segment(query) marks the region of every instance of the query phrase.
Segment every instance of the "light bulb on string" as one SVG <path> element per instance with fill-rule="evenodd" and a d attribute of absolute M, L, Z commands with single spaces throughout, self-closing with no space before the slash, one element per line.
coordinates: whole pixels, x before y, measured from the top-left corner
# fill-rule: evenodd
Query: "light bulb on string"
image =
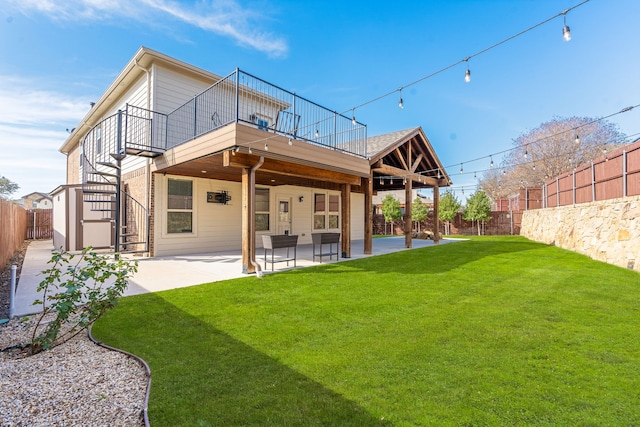
<path fill-rule="evenodd" d="M 249 154 L 252 154 L 252 149 L 250 146 L 248 150 Z"/>
<path fill-rule="evenodd" d="M 492 158 L 492 156 L 490 156 L 490 168 L 493 168 L 494 166 L 494 162 Z"/>
<path fill-rule="evenodd" d="M 403 185 L 405 185 L 406 187 L 407 182 L 406 178 L 407 177 L 403 178 Z"/>
<path fill-rule="evenodd" d="M 293 144 L 292 138 L 288 138 L 288 145 L 290 146 L 294 145 Z"/>
<path fill-rule="evenodd" d="M 477 180 L 477 176 L 475 171 L 474 174 L 474 180 Z"/>
<path fill-rule="evenodd" d="M 579 135 L 576 135 L 575 138 L 575 142 L 576 144 L 580 144 L 580 140 Z"/>
<path fill-rule="evenodd" d="M 401 109 L 404 109 L 404 107 L 402 95 L 402 88 L 399 89 L 400 95 L 398 103 L 398 107 Z"/>
<path fill-rule="evenodd" d="M 382 186 L 384 185 L 384 181 L 383 177 L 380 177 L 380 185 Z"/>
<path fill-rule="evenodd" d="M 463 163 L 461 163 L 461 165 L 459 173 L 462 174 L 463 174 Z"/>
<path fill-rule="evenodd" d="M 466 57 L 464 61 L 466 62 L 467 66 L 464 79 L 465 82 L 468 83 L 471 81 L 471 75 L 468 63 L 469 57 Z"/>
<path fill-rule="evenodd" d="M 352 124 L 354 127 L 357 123 L 354 112 L 354 109 L 352 109 Z"/>
<path fill-rule="evenodd" d="M 503 169 L 503 171 L 502 175 L 505 176 L 506 176 L 506 170 Z"/>
<path fill-rule="evenodd" d="M 319 137 L 319 133 L 318 129 L 316 129 L 315 134 L 315 138 L 318 138 Z"/>
<path fill-rule="evenodd" d="M 265 142 L 264 147 L 265 151 L 268 151 L 269 149 L 267 142 L 266 144 Z"/>
<path fill-rule="evenodd" d="M 528 157 L 528 150 L 525 150 L 524 157 L 526 160 Z"/>
<path fill-rule="evenodd" d="M 571 34 L 569 26 L 566 25 L 566 15 L 567 11 L 564 11 L 563 14 L 564 24 L 562 32 L 563 34 L 563 39 L 567 42 L 571 40 Z"/>
<path fill-rule="evenodd" d="M 441 175 L 440 169 L 438 167 L 438 176 L 437 174 L 438 179 L 441 179 L 442 176 Z"/>

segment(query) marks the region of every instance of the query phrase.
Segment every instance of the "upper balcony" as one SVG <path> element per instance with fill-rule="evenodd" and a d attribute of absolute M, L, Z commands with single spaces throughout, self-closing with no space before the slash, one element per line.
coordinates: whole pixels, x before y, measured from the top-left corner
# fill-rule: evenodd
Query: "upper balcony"
<path fill-rule="evenodd" d="M 234 122 L 254 126 L 261 130 L 329 149 L 366 158 L 366 126 L 340 113 L 331 110 L 240 70 L 236 70 L 170 113 L 164 114 L 128 106 L 126 115 L 125 148 L 129 154 L 150 155 L 178 146 Z"/>

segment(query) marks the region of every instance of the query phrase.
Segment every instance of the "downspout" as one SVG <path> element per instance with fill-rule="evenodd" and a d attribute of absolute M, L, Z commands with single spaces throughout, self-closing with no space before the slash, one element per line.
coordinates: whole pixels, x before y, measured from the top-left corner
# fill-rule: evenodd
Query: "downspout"
<path fill-rule="evenodd" d="M 252 225 L 251 227 L 250 240 L 251 255 L 249 260 L 256 270 L 257 277 L 260 278 L 264 275 L 258 262 L 256 262 L 255 257 L 255 208 L 254 197 L 250 197 L 249 210 L 250 221 Z M 249 184 L 249 189 L 255 192 L 255 171 L 261 167 L 264 161 L 264 156 L 260 156 L 258 163 L 251 167 L 250 171 Z"/>

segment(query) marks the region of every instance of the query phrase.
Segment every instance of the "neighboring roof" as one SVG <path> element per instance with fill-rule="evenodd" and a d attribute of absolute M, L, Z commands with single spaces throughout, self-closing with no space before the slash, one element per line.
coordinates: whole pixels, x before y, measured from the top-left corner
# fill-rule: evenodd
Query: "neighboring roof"
<path fill-rule="evenodd" d="M 47 199 L 51 200 L 52 198 L 49 194 L 45 193 L 37 192 L 33 192 L 21 197 L 23 198 L 21 199 L 26 199 L 32 197 L 32 196 L 36 196 L 39 198 L 35 200 Z"/>
<path fill-rule="evenodd" d="M 97 123 L 104 114 L 112 108 L 114 103 L 129 90 L 131 85 L 147 72 L 154 63 L 188 74 L 212 84 L 222 77 L 182 61 L 145 47 L 140 48 L 100 98 L 80 122 L 72 131 L 60 148 L 60 152 L 67 153 L 73 148 L 84 134 Z"/>

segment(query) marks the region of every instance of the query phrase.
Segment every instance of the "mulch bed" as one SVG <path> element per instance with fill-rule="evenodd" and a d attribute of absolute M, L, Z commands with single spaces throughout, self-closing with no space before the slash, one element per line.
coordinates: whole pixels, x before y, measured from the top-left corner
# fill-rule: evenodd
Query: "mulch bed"
<path fill-rule="evenodd" d="M 15 264 L 17 266 L 16 275 L 16 279 L 19 279 L 23 262 L 30 240 L 25 240 L 0 272 L 0 320 L 9 318 L 10 295 L 11 277 L 11 266 Z"/>

